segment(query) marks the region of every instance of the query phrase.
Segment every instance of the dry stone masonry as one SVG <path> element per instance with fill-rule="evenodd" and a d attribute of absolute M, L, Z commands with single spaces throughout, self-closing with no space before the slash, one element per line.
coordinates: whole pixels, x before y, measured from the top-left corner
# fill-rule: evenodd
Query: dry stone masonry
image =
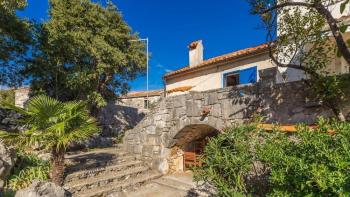
<path fill-rule="evenodd" d="M 7 177 L 10 173 L 12 168 L 14 167 L 16 158 L 16 154 L 14 150 L 5 145 L 4 143 L 0 141 L 0 195 L 1 197 L 2 188 L 4 187 L 5 181 Z"/>
<path fill-rule="evenodd" d="M 123 194 L 134 190 L 149 182 L 154 179 L 158 178 L 162 175 L 158 172 L 150 169 L 149 166 L 145 165 L 143 161 L 139 160 L 137 155 L 128 153 L 117 147 L 111 147 L 113 148 L 99 149 L 91 151 L 78 153 L 70 155 L 66 155 L 66 175 L 64 188 L 71 192 L 73 197 L 114 196 L 119 196 Z"/>
<path fill-rule="evenodd" d="M 209 128 L 219 131 L 230 125 L 243 123 L 252 118 L 253 114 L 258 114 L 264 117 L 267 122 L 290 123 L 295 123 L 304 122 L 308 124 L 314 123 L 319 116 L 324 116 L 328 117 L 332 115 L 331 111 L 322 107 L 318 103 L 313 101 L 312 97 L 303 82 L 297 82 L 282 84 L 275 84 L 275 68 L 262 70 L 259 72 L 260 82 L 255 84 L 233 87 L 224 88 L 202 92 L 191 92 L 184 95 L 162 98 L 158 105 L 134 128 L 126 132 L 124 140 L 124 147 L 128 152 L 141 155 L 143 160 L 153 168 L 165 174 L 172 170 L 175 160 L 179 159 L 178 152 L 172 150 L 185 141 L 185 143 L 197 138 L 201 135 L 208 135 L 204 132 Z M 185 130 L 188 134 L 186 135 L 182 134 Z"/>
<path fill-rule="evenodd" d="M 15 197 L 69 197 L 72 195 L 61 187 L 60 187 L 55 184 L 50 182 L 46 182 L 34 181 L 30 187 L 17 191 Z"/>

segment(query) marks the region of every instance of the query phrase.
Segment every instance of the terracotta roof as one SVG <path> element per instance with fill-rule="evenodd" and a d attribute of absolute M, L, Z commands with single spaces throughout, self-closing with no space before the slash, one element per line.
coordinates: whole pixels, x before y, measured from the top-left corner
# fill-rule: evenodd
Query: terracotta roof
<path fill-rule="evenodd" d="M 223 55 L 212 58 L 204 61 L 200 64 L 194 67 L 187 66 L 175 71 L 171 72 L 165 74 L 164 77 L 165 78 L 172 76 L 189 71 L 195 70 L 207 66 L 217 63 L 230 60 L 241 57 L 253 54 L 259 52 L 268 50 L 268 44 L 263 44 L 261 45 L 244 49 L 233 52 Z"/>
<path fill-rule="evenodd" d="M 125 95 L 123 95 L 119 98 L 130 98 L 143 97 L 152 96 L 160 96 L 163 92 L 163 90 L 151 90 L 150 92 L 149 90 L 147 95 L 147 93 L 147 91 L 139 91 L 131 92 Z"/>
<path fill-rule="evenodd" d="M 176 92 L 184 92 L 189 90 L 193 88 L 193 86 L 180 86 L 182 87 L 178 87 L 173 89 L 167 90 L 167 92 L 168 94 Z"/>

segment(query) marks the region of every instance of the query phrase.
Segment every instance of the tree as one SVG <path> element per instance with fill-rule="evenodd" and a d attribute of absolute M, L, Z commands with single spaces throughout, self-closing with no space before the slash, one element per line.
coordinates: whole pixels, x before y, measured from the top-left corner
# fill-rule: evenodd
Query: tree
<path fill-rule="evenodd" d="M 344 75 L 344 72 L 335 71 L 335 67 L 330 68 L 330 65 L 336 65 L 341 56 L 350 66 L 350 52 L 348 49 L 349 42 L 347 32 L 348 23 L 346 17 L 337 19 L 331 14 L 335 11 L 334 4 L 340 5 L 340 11 L 342 14 L 349 4 L 349 0 L 305 0 L 301 1 L 281 0 L 249 0 L 252 7 L 252 14 L 260 14 L 267 32 L 267 38 L 270 48 L 270 56 L 272 61 L 279 67 L 284 67 L 301 70 L 307 74 L 308 78 L 305 82 L 311 87 L 317 97 L 322 101 L 324 105 L 331 108 L 339 120 L 346 120 L 341 111 L 341 105 L 346 99 L 346 94 L 349 89 L 348 86 L 350 79 L 348 75 Z M 350 72 L 350 67 L 347 68 Z"/>
<path fill-rule="evenodd" d="M 125 22 L 115 6 L 110 1 L 106 7 L 93 3 L 89 0 L 50 0 L 50 20 L 43 24 L 39 29 L 37 38 L 38 42 L 37 49 L 31 64 L 27 69 L 26 73 L 32 80 L 32 89 L 35 93 L 40 91 L 44 91 L 49 95 L 62 101 L 73 100 L 87 100 L 93 112 L 96 112 L 96 108 L 104 106 L 108 100 L 113 99 L 119 93 L 125 93 L 128 89 L 128 82 L 144 71 L 146 59 L 144 44 L 137 42 L 130 42 L 138 37 Z"/>
<path fill-rule="evenodd" d="M 53 182 L 59 185 L 63 185 L 64 165 L 64 157 L 67 147 L 70 143 L 84 140 L 90 137 L 99 131 L 94 118 L 89 117 L 85 102 L 78 102 L 74 101 L 63 103 L 52 98 L 40 95 L 29 100 L 28 105 L 26 109 L 20 108 L 13 105 L 4 103 L 4 107 L 12 109 L 23 115 L 23 122 L 27 130 L 17 133 L 0 132 L 0 138 L 10 145 L 14 145 L 22 149 L 30 149 L 30 148 L 38 145 L 43 149 L 51 152 L 51 167 L 50 176 Z"/>
<path fill-rule="evenodd" d="M 21 19 L 16 16 L 16 11 L 23 9 L 26 5 L 26 0 L 0 0 L 0 66 L 0 85 L 16 86 L 20 85 L 23 79 L 22 75 L 19 74 L 23 67 L 19 66 L 25 63 L 24 58 L 31 42 L 31 31 L 30 24 L 28 21 Z"/>

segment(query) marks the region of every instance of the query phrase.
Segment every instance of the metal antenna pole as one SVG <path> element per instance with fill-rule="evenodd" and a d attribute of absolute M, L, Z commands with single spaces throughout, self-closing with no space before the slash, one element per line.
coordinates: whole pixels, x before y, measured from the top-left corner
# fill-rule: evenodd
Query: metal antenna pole
<path fill-rule="evenodd" d="M 147 51 L 146 53 L 147 57 L 147 81 L 146 79 L 147 83 L 146 81 L 147 85 L 146 84 L 147 88 L 146 86 L 147 92 L 147 110 L 149 110 L 149 102 L 150 104 L 149 99 L 149 40 L 150 39 L 146 38 L 146 43 L 147 47 L 146 45 Z"/>
<path fill-rule="evenodd" d="M 130 42 L 138 42 L 136 41 L 146 42 L 146 56 L 147 56 L 146 58 L 147 62 L 146 67 L 147 71 L 146 78 L 146 90 L 147 88 L 146 98 L 147 100 L 146 101 L 147 107 L 146 105 L 147 112 L 149 108 L 149 99 L 148 101 L 149 97 L 149 41 L 148 37 L 144 39 L 130 40 Z"/>

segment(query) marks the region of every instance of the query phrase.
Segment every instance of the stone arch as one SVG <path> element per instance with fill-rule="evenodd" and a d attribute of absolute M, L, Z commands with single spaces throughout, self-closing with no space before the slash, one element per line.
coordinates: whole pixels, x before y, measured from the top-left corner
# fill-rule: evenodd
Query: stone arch
<path fill-rule="evenodd" d="M 170 149 L 170 153 L 167 159 L 167 163 L 169 164 L 169 172 L 183 171 L 185 166 L 184 165 L 184 152 L 192 152 L 196 154 L 202 154 L 203 149 L 206 143 L 208 138 L 213 137 L 219 134 L 220 132 L 219 130 L 207 124 L 190 124 L 185 126 L 176 133 L 170 143 L 171 144 Z"/>
<path fill-rule="evenodd" d="M 173 138 L 171 142 L 171 146 L 177 146 L 182 147 L 187 144 L 193 141 L 203 139 L 203 138 L 216 136 L 219 132 L 219 130 L 207 124 L 189 124 L 191 125 L 187 125 L 177 132 L 175 136 Z"/>
<path fill-rule="evenodd" d="M 224 127 L 223 128 L 224 123 L 221 119 L 210 116 L 194 117 L 185 116 L 180 118 L 175 122 L 174 126 L 170 128 L 169 133 L 168 139 L 164 144 L 166 148 L 170 148 L 176 145 L 177 142 L 182 132 L 183 133 L 189 129 L 195 130 L 195 129 L 199 130 L 203 129 L 207 129 L 211 128 L 212 130 L 221 131 Z"/>

